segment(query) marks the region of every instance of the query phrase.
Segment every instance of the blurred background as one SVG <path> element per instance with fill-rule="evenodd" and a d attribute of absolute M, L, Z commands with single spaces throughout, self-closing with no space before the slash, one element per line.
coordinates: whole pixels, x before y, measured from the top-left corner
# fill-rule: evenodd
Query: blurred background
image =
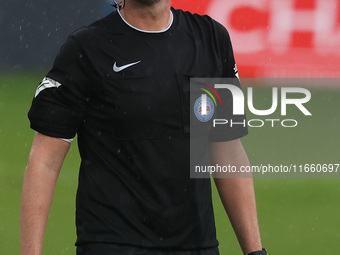
<path fill-rule="evenodd" d="M 239 72 L 245 88 L 249 84 L 247 78 L 281 78 L 277 84 L 256 83 L 254 91 L 254 104 L 259 109 L 268 109 L 271 105 L 271 86 L 301 86 L 311 90 L 312 98 L 305 106 L 313 115 L 307 118 L 297 108 L 289 108 L 285 119 L 294 118 L 300 123 L 296 128 L 271 127 L 249 128 L 250 134 L 242 140 L 252 165 L 269 164 L 340 164 L 340 154 L 340 0 L 172 0 L 173 6 L 196 13 L 209 15 L 224 25 L 230 33 Z M 52 64 L 53 60 L 69 33 L 102 17 L 114 10 L 109 1 L 71 0 L 50 1 L 46 0 L 24 1 L 14 0 L 8 1 L 0 0 L 0 175 L 0 254 L 19 254 L 19 213 L 22 178 L 34 133 L 29 127 L 27 113 L 36 88 Z M 282 255 L 287 253 L 304 254 L 337 254 L 340 249 L 340 178 L 317 178 L 304 178 L 255 178 L 259 218 L 264 246 L 273 254 Z M 46 233 L 44 254 L 55 255 L 75 255 L 75 241 L 74 206 L 79 162 L 76 141 L 68 155 L 59 179 Z M 221 255 L 242 254 L 227 217 L 224 212 L 214 188 L 213 193 L 217 228 L 221 251 Z M 248 112 L 248 119 L 257 118 Z M 273 118 L 283 117 L 276 113 Z"/>
<path fill-rule="evenodd" d="M 202 0 L 173 0 L 173 6 L 178 7 L 202 14 L 208 14 L 221 23 L 227 28 L 231 36 L 239 69 L 244 77 L 316 77 L 340 77 L 340 8 L 338 0 L 229 0 L 214 0 L 210 1 Z"/>

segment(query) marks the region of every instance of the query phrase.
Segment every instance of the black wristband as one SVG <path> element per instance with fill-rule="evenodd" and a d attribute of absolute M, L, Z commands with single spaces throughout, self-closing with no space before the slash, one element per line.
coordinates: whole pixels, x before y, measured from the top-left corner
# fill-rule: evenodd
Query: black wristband
<path fill-rule="evenodd" d="M 258 251 L 252 252 L 246 255 L 267 255 L 267 251 L 264 247 L 261 251 Z"/>

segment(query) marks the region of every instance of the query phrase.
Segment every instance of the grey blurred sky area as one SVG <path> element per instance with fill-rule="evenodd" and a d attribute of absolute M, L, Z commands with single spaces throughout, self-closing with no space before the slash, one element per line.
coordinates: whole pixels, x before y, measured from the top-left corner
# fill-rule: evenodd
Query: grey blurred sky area
<path fill-rule="evenodd" d="M 0 73 L 16 70 L 35 69 L 47 69 L 51 67 L 54 58 L 57 53 L 69 34 L 73 31 L 82 26 L 89 24 L 115 10 L 110 4 L 111 0 L 102 0 L 98 1 L 88 0 L 57 0 L 59 1 L 45 0 L 24 1 L 20 0 L 0 0 L 0 27 L 1 31 L 0 36 Z"/>

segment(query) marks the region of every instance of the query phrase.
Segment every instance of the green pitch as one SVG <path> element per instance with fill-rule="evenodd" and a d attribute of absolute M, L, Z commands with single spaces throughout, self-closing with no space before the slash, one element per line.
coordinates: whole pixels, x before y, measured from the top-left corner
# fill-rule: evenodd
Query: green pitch
<path fill-rule="evenodd" d="M 301 254 L 337 254 L 340 249 L 340 179 L 279 178 L 275 179 L 257 178 L 255 181 L 259 220 L 263 242 L 270 254 L 283 255 L 288 253 Z M 252 165 L 269 164 L 278 165 L 283 164 L 340 163 L 340 102 L 340 90 L 330 90 L 312 89 L 312 99 L 306 106 L 314 116 L 305 117 L 293 108 L 287 110 L 292 114 L 289 118 L 299 119 L 299 125 L 295 128 L 274 127 L 250 128 L 250 135 L 242 139 Z M 0 76 L 0 241 L 0 254 L 19 254 L 19 219 L 20 197 L 23 173 L 34 133 L 30 128 L 26 115 L 36 88 L 45 72 L 29 73 L 18 73 Z M 75 197 L 79 159 L 75 142 L 68 155 L 59 179 L 46 233 L 44 249 L 44 254 L 55 255 L 75 255 L 75 229 L 74 225 Z M 214 201 L 217 230 L 222 255 L 235 254 L 242 254 L 227 217 L 214 190 Z M 254 104 L 260 108 L 270 107 L 271 99 L 270 89 L 256 88 L 257 98 L 265 99 Z M 248 113 L 248 119 L 255 117 Z"/>

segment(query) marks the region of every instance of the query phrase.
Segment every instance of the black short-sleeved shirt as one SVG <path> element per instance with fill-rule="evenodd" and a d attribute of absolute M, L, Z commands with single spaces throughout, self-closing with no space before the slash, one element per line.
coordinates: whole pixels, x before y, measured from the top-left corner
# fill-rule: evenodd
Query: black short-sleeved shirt
<path fill-rule="evenodd" d="M 204 248 L 217 246 L 211 196 L 210 179 L 190 179 L 189 166 L 189 77 L 235 77 L 235 63 L 229 36 L 225 28 L 207 16 L 194 15 L 180 10 L 171 9 L 174 20 L 168 29 L 155 33 L 140 31 L 128 25 L 116 11 L 89 26 L 81 28 L 70 35 L 55 60 L 53 67 L 38 88 L 29 113 L 32 128 L 45 135 L 69 139 L 77 135 L 81 161 L 76 207 L 77 245 L 100 242 L 135 245 L 145 247 L 184 249 Z M 235 139 L 245 135 L 247 130 L 238 126 L 233 131 L 219 136 L 221 141 Z"/>

